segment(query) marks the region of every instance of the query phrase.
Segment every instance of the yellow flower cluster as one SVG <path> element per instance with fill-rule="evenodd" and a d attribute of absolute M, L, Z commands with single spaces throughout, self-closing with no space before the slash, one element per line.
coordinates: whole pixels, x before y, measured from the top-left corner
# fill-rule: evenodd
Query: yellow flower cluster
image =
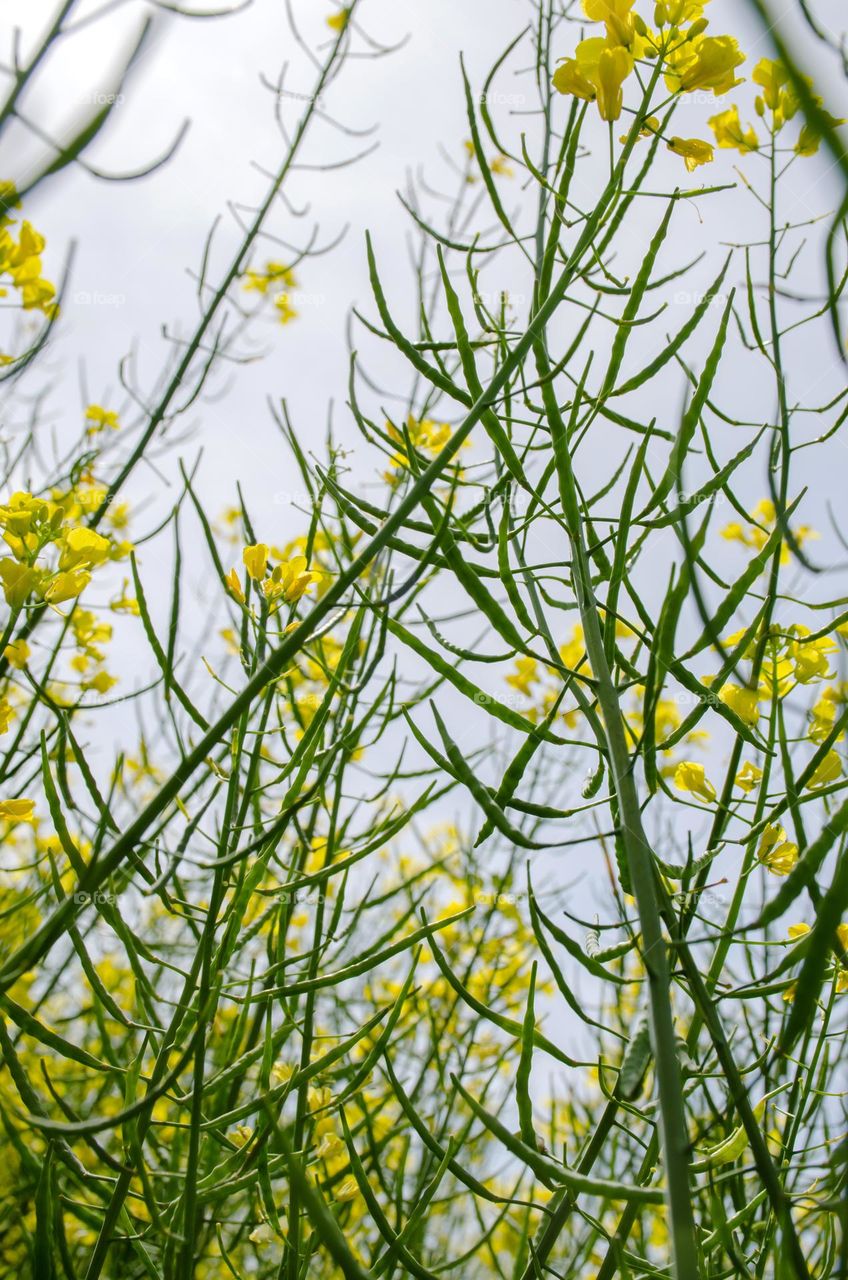
<path fill-rule="evenodd" d="M 509 161 L 509 157 L 501 153 L 497 153 L 488 161 L 488 167 L 491 173 L 506 178 L 512 178 L 515 172 Z M 474 143 L 471 139 L 466 139 L 463 144 L 468 156 L 468 165 L 473 166 L 476 162 L 476 149 Z M 473 184 L 478 180 L 468 168 L 466 172 L 466 183 Z"/>
<path fill-rule="evenodd" d="M 706 36 L 708 22 L 703 13 L 706 0 L 679 0 L 655 4 L 654 17 L 658 29 L 652 30 L 634 9 L 635 0 L 583 0 L 583 12 L 591 21 L 604 24 L 606 34 L 580 41 L 573 57 L 563 59 L 553 77 L 553 86 L 561 93 L 596 103 L 601 119 L 610 123 L 620 118 L 624 105 L 624 84 L 640 64 L 660 63 L 668 91 L 674 95 L 708 90 L 721 97 L 739 83 L 736 70 L 746 59 L 732 36 Z M 689 171 L 714 159 L 710 143 L 674 136 L 668 142 L 669 150 L 682 157 Z M 653 116 L 641 131 L 644 136 L 657 132 L 660 124 Z"/>
<path fill-rule="evenodd" d="M 280 558 L 274 566 L 269 566 L 272 549 L 267 544 L 258 543 L 245 546 L 242 553 L 242 559 L 248 578 L 259 585 L 264 596 L 270 602 L 296 603 L 323 575 L 315 570 L 309 570 L 306 556 L 296 556 L 289 560 Z M 234 566 L 227 575 L 226 582 L 231 595 L 241 604 L 246 603 L 246 594 L 237 570 Z"/>
<path fill-rule="evenodd" d="M 108 410 L 98 404 L 90 404 L 85 412 L 86 432 L 90 437 L 100 434 L 104 429 L 117 430 L 120 426 L 119 418 L 117 412 L 113 410 Z"/>
<path fill-rule="evenodd" d="M 750 523 L 745 525 L 737 521 L 731 522 L 722 529 L 722 537 L 729 541 L 736 542 L 755 551 L 762 550 L 777 525 L 777 513 L 773 502 L 769 499 L 763 499 L 756 506 Z M 801 547 L 808 541 L 818 539 L 818 533 L 809 526 L 801 525 L 792 529 L 792 535 L 796 543 Z M 789 547 L 784 540 L 781 550 L 781 564 L 788 564 L 790 559 Z"/>
<path fill-rule="evenodd" d="M 297 317 L 298 313 L 292 303 L 290 291 L 297 287 L 297 280 L 293 271 L 289 266 L 277 261 L 267 261 L 263 272 L 250 269 L 244 274 L 243 285 L 245 290 L 272 297 L 280 324 L 286 324 Z"/>
<path fill-rule="evenodd" d="M 0 559 L 0 581 L 8 605 L 16 611 L 24 607 L 32 596 L 53 606 L 78 597 L 91 580 L 93 570 L 110 560 L 126 553 L 126 544 L 115 544 L 110 539 L 83 525 L 72 525 L 66 519 L 66 512 L 61 504 L 19 490 L 0 506 L 0 527 L 4 541 L 12 554 Z M 46 552 L 50 553 L 48 561 L 42 558 Z"/>
<path fill-rule="evenodd" d="M 837 963 L 835 972 L 836 982 L 835 991 L 839 994 L 848 992 L 848 967 L 841 963 Z M 810 933 L 810 926 L 804 922 L 789 926 L 787 933 L 789 941 L 795 941 Z M 839 942 L 844 951 L 848 951 L 848 923 L 843 923 L 838 926 L 836 930 Z M 797 983 L 792 982 L 783 995 L 784 1001 L 791 1003 L 795 998 Z"/>
<path fill-rule="evenodd" d="M 534 703 L 526 712 L 529 719 L 536 721 L 548 715 L 559 693 L 562 681 L 562 673 L 555 668 L 541 664 L 533 657 L 525 656 L 517 659 L 513 670 L 505 678 L 507 684 Z M 564 667 L 571 671 L 579 670 L 581 675 L 592 676 L 586 656 L 583 627 L 578 623 L 573 626 L 570 637 L 559 649 L 559 656 Z M 563 711 L 563 720 L 570 729 L 578 724 L 579 716 L 576 708 Z"/>
<path fill-rule="evenodd" d="M 434 458 L 449 441 L 453 430 L 449 424 L 425 418 L 420 420 L 410 413 L 405 424 L 410 441 L 415 451 Z M 409 466 L 409 461 L 403 432 L 393 422 L 386 422 L 386 429 L 388 436 L 398 447 L 389 460 L 390 470 L 384 474 L 384 479 L 391 484 L 396 484 L 400 478 L 398 474 Z"/>
<path fill-rule="evenodd" d="M 785 830 L 781 825 L 769 823 L 766 827 L 761 837 L 757 851 L 757 859 L 776 876 L 788 876 L 798 861 L 798 845 L 787 839 Z"/>
<path fill-rule="evenodd" d="M 45 246 L 44 237 L 34 229 L 29 221 L 23 220 L 15 233 L 16 221 L 11 212 L 20 205 L 14 187 L 8 183 L 0 183 L 0 297 L 8 297 L 10 285 L 18 293 L 20 306 L 25 310 L 37 310 L 51 319 L 56 311 L 55 286 L 42 277 L 41 255 Z"/>
<path fill-rule="evenodd" d="M 604 24 L 605 35 L 586 38 L 578 44 L 574 56 L 562 59 L 554 75 L 553 85 L 560 93 L 596 103 L 602 121 L 618 121 L 624 108 L 624 84 L 640 65 L 660 64 L 667 91 L 674 96 L 703 91 L 722 97 L 742 83 L 736 72 L 746 59 L 734 36 L 707 36 L 708 19 L 703 15 L 707 0 L 661 0 L 654 7 L 655 30 L 634 10 L 635 0 L 581 0 L 584 13 L 590 21 Z M 743 126 L 738 108 L 735 104 L 707 120 L 716 141 L 674 136 L 667 140 L 668 150 L 682 158 L 689 172 L 714 160 L 714 146 L 746 153 L 758 151 L 761 143 L 753 126 Z M 761 91 L 754 102 L 758 117 L 767 120 L 772 138 L 798 113 L 800 104 L 787 70 L 779 61 L 761 58 L 751 77 Z M 812 125 L 804 124 L 794 148 L 798 155 L 812 155 L 819 149 L 820 137 Z M 642 122 L 640 137 L 659 132 L 659 121 L 652 117 Z M 825 113 L 831 126 L 845 123 Z"/>

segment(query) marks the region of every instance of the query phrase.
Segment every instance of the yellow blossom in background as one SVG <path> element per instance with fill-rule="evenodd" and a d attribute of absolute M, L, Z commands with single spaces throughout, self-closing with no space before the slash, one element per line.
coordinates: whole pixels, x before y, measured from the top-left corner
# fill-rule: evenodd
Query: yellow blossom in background
<path fill-rule="evenodd" d="M 125 614 L 132 616 L 139 616 L 140 610 L 139 604 L 137 598 L 128 595 L 128 580 L 124 580 L 120 595 L 110 602 L 109 607 L 114 613 Z"/>
<path fill-rule="evenodd" d="M 693 794 L 697 798 L 709 804 L 716 800 L 716 792 L 712 783 L 706 778 L 704 765 L 696 762 L 685 761 L 677 764 L 674 775 L 674 783 L 679 790 Z"/>
<path fill-rule="evenodd" d="M 429 419 L 419 419 L 410 413 L 406 424 L 408 436 L 415 450 L 431 456 L 438 454 L 448 442 L 452 433 L 451 425 L 443 422 L 439 423 Z M 386 427 L 387 433 L 391 440 L 400 446 L 399 450 L 390 457 L 390 466 L 394 469 L 408 468 L 409 460 L 405 451 L 406 442 L 402 431 L 391 422 L 387 422 Z M 385 478 L 394 483 L 394 478 L 390 471 Z"/>
<path fill-rule="evenodd" d="M 524 656 L 516 659 L 514 672 L 506 676 L 507 683 L 525 695 L 529 695 L 532 684 L 539 680 L 539 665 L 535 658 Z"/>
<path fill-rule="evenodd" d="M 328 27 L 337 32 L 345 29 L 348 23 L 350 15 L 350 10 L 345 7 L 327 17 L 326 22 Z"/>
<path fill-rule="evenodd" d="M 105 429 L 117 430 L 120 424 L 117 412 L 113 410 L 108 410 L 97 404 L 90 404 L 86 410 L 85 417 L 88 435 L 93 435 L 101 432 Z"/>
<path fill-rule="evenodd" d="M 757 788 L 763 777 L 763 770 L 751 762 L 746 762 L 738 772 L 735 779 L 735 784 L 747 794 L 748 794 Z"/>
<path fill-rule="evenodd" d="M 821 743 L 828 737 L 835 725 L 838 713 L 848 697 L 848 686 L 844 684 L 837 686 L 828 686 L 810 712 L 810 723 L 807 735 L 812 742 Z M 843 729 L 838 735 L 836 741 L 843 741 L 846 737 Z"/>
<path fill-rule="evenodd" d="M 759 705 L 759 694 L 757 690 L 741 687 L 733 683 L 729 683 L 722 688 L 719 695 L 721 701 L 739 716 L 742 721 L 751 726 L 756 725 L 760 719 Z"/>
<path fill-rule="evenodd" d="M 360 1193 L 357 1181 L 353 1175 L 349 1175 L 333 1188 L 333 1195 L 336 1200 L 343 1202 L 348 1202 L 360 1197 Z"/>
<path fill-rule="evenodd" d="M 278 314 L 278 318 L 281 324 L 285 325 L 296 319 L 299 314 L 291 302 L 289 295 L 286 293 L 280 293 L 274 300 L 274 306 Z"/>
<path fill-rule="evenodd" d="M 4 656 L 12 667 L 21 669 L 26 665 L 31 653 L 30 647 L 25 640 L 19 639 L 8 644 L 4 651 Z"/>
<path fill-rule="evenodd" d="M 11 608 L 21 608 L 27 601 L 32 592 L 40 581 L 42 576 L 36 570 L 13 559 L 5 558 L 0 561 L 0 578 L 2 582 L 5 599 Z"/>
<path fill-rule="evenodd" d="M 490 162 L 490 171 L 501 176 L 510 178 L 514 176 L 514 170 L 510 164 L 507 157 L 502 154 L 497 154 Z"/>
<path fill-rule="evenodd" d="M 638 135 L 640 139 L 654 136 L 660 129 L 660 121 L 656 116 L 651 116 L 644 119 Z M 627 142 L 628 138 L 628 134 L 622 134 L 619 139 L 622 144 Z"/>
<path fill-rule="evenodd" d="M 830 678 L 834 674 L 830 671 L 828 655 L 837 650 L 837 644 L 828 637 L 822 637 L 814 641 L 809 641 L 805 638 L 810 634 L 809 629 L 797 623 L 791 630 L 794 638 L 788 642 L 787 653 L 794 665 L 794 677 L 799 684 L 807 684 L 816 679 Z"/>
<path fill-rule="evenodd" d="M 35 819 L 35 801 L 23 798 L 0 801 L 0 819 L 15 823 L 20 822 L 34 825 Z"/>
<path fill-rule="evenodd" d="M 270 296 L 273 300 L 273 305 L 281 324 L 287 324 L 297 317 L 298 313 L 294 305 L 289 291 L 297 287 L 297 280 L 294 270 L 285 263 L 273 260 L 266 262 L 264 270 L 248 269 L 243 276 L 243 287 L 245 291 L 258 293 L 261 297 Z"/>
<path fill-rule="evenodd" d="M 776 824 L 768 824 L 761 837 L 757 852 L 757 858 L 769 871 L 778 876 L 787 876 L 798 862 L 798 845 L 787 840 L 784 828 Z"/>
<path fill-rule="evenodd" d="M 34 229 L 31 223 L 25 220 L 21 223 L 16 242 L 9 215 L 11 197 L 3 197 L 0 212 L 0 291 L 4 295 L 8 294 L 7 282 L 19 293 L 19 305 L 24 310 L 39 310 L 49 319 L 53 318 L 57 311 L 54 285 L 42 277 L 41 255 L 45 247 L 44 237 Z"/>
<path fill-rule="evenodd" d="M 722 537 L 729 541 L 736 541 L 747 547 L 760 550 L 765 546 L 770 534 L 777 525 L 777 513 L 773 502 L 769 499 L 762 499 L 754 509 L 753 517 L 757 522 L 746 527 L 737 522 L 731 522 L 721 530 Z M 792 528 L 792 536 L 800 547 L 807 541 L 818 538 L 818 532 L 805 525 Z M 784 542 L 781 549 L 781 564 L 788 564 L 790 557 L 788 545 Z"/>
<path fill-rule="evenodd" d="M 836 750 L 831 750 L 826 755 L 807 783 L 807 789 L 813 791 L 829 785 L 837 781 L 842 776 L 843 767 L 841 758 Z"/>
<path fill-rule="evenodd" d="M 818 126 L 806 120 L 801 129 L 798 141 L 795 148 L 797 154 L 807 157 L 817 154 L 820 148 L 822 134 L 818 131 Z M 815 100 L 827 124 L 832 128 L 836 128 L 845 124 L 847 119 L 834 117 L 831 113 L 824 108 L 822 99 L 814 95 Z"/>
<path fill-rule="evenodd" d="M 270 1226 L 266 1223 L 262 1223 L 249 1233 L 248 1239 L 254 1244 L 263 1246 L 272 1243 L 275 1238 L 274 1234 Z"/>
<path fill-rule="evenodd" d="M 81 688 L 86 691 L 95 691 L 101 694 L 105 694 L 118 683 L 117 677 L 111 675 L 105 671 L 100 671 L 90 678 L 81 682 Z"/>
<path fill-rule="evenodd" d="M 671 138 L 667 145 L 668 150 L 684 159 L 685 165 L 688 172 L 692 172 L 698 167 L 713 162 L 714 158 L 714 148 L 710 143 L 697 139 L 686 139 L 676 136 Z"/>
<path fill-rule="evenodd" d="M 708 123 L 715 136 L 717 145 L 724 149 L 734 149 L 743 154 L 759 149 L 759 140 L 753 127 L 743 128 L 740 118 L 738 106 L 734 105 L 722 112 L 708 119 Z"/>
<path fill-rule="evenodd" d="M 288 265 L 275 261 L 267 261 L 263 271 L 249 270 L 245 273 L 243 286 L 246 291 L 252 291 L 265 294 L 279 287 L 292 289 L 296 287 L 297 281 L 294 271 Z"/>

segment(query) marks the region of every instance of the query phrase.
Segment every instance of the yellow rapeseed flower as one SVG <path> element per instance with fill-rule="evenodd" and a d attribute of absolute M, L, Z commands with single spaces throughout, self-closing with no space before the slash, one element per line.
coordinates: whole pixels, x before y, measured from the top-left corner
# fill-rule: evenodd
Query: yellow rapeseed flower
<path fill-rule="evenodd" d="M 714 147 L 709 143 L 696 138 L 686 139 L 675 135 L 667 144 L 668 150 L 684 159 L 685 165 L 688 172 L 692 172 L 698 167 L 713 162 L 714 158 Z"/>
<path fill-rule="evenodd" d="M 787 840 L 784 828 L 777 824 L 768 824 L 763 832 L 757 851 L 757 858 L 769 871 L 778 876 L 787 876 L 798 862 L 798 845 Z"/>
<path fill-rule="evenodd" d="M 736 69 L 746 60 L 737 42 L 732 36 L 711 37 L 702 35 L 681 45 L 669 58 L 669 68 L 665 77 L 669 92 L 694 92 L 700 90 L 711 90 L 717 97 L 725 94 L 742 81 L 735 76 Z"/>
<path fill-rule="evenodd" d="M 717 145 L 724 149 L 734 149 L 743 154 L 759 149 L 759 140 L 753 127 L 743 128 L 740 118 L 738 106 L 734 105 L 728 109 L 709 118 L 708 123 L 715 136 Z"/>
<path fill-rule="evenodd" d="M 269 547 L 264 542 L 245 546 L 242 553 L 242 560 L 252 581 L 261 581 L 265 576 L 267 570 Z"/>
<path fill-rule="evenodd" d="M 696 762 L 684 761 L 677 765 L 674 775 L 674 782 L 679 790 L 693 794 L 697 798 L 709 804 L 716 800 L 716 792 L 712 783 L 706 778 L 704 765 Z"/>
<path fill-rule="evenodd" d="M 831 750 L 826 755 L 807 783 L 807 789 L 813 791 L 829 785 L 835 782 L 842 776 L 843 770 L 842 760 L 837 751 Z"/>
<path fill-rule="evenodd" d="M 738 772 L 735 779 L 735 784 L 743 791 L 747 794 L 756 789 L 763 777 L 763 770 L 751 762 L 746 762 Z"/>
<path fill-rule="evenodd" d="M 20 798 L 0 801 L 0 820 L 5 820 L 11 822 L 22 822 L 34 825 L 35 821 L 35 803 L 32 799 Z"/>
<path fill-rule="evenodd" d="M 109 539 L 86 527 L 78 527 L 68 531 L 63 537 L 59 561 L 59 567 L 61 571 L 73 570 L 81 567 L 90 568 L 101 564 L 109 559 L 111 548 Z"/>
<path fill-rule="evenodd" d="M 30 647 L 25 640 L 19 639 L 8 644 L 4 651 L 4 655 L 11 666 L 18 669 L 22 669 L 26 664 L 30 656 L 31 651 Z"/>
<path fill-rule="evenodd" d="M 326 23 L 329 28 L 337 32 L 345 29 L 348 23 L 350 16 L 350 10 L 345 7 L 326 17 Z"/>
<path fill-rule="evenodd" d="M 60 572 L 53 577 L 43 594 L 46 602 L 55 605 L 77 597 L 81 593 L 91 580 L 91 574 L 86 570 L 75 569 L 71 571 Z"/>

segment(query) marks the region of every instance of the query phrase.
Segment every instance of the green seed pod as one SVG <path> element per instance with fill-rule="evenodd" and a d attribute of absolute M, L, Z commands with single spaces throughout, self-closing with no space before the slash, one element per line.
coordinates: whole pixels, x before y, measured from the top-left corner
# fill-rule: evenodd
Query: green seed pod
<path fill-rule="evenodd" d="M 631 1099 L 637 1096 L 641 1089 L 652 1055 L 649 1025 L 647 1015 L 643 1013 L 639 1018 L 630 1040 L 621 1065 L 618 1082 L 618 1090 L 624 1098 Z"/>
<path fill-rule="evenodd" d="M 590 799 L 597 795 L 605 775 L 605 767 L 603 759 L 600 759 L 597 768 L 586 777 L 582 789 L 582 795 L 584 799 Z"/>

